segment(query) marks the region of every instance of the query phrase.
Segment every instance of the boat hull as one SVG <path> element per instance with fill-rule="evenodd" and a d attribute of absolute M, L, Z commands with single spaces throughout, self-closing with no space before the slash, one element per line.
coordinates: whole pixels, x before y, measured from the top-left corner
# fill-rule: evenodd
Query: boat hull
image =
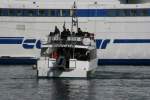
<path fill-rule="evenodd" d="M 40 58 L 42 59 L 38 60 L 37 69 L 38 78 L 57 78 L 62 77 L 66 78 L 66 77 L 70 78 L 68 77 L 73 78 L 71 77 L 78 78 L 86 78 L 92 76 L 92 73 L 93 75 L 95 71 L 97 66 L 96 61 L 97 63 L 96 59 L 89 62 L 90 61 L 78 61 L 74 60 L 70 61 L 70 66 L 67 70 L 67 68 L 65 69 L 54 65 L 56 61 L 55 59 L 50 59 Z M 74 66 L 75 65 L 77 66 Z"/>

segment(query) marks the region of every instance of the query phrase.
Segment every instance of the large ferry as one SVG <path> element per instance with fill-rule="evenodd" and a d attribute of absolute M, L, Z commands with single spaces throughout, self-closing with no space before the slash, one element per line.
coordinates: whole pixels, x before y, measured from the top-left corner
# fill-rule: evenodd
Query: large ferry
<path fill-rule="evenodd" d="M 97 51 L 97 56 L 99 60 L 97 64 L 104 65 L 150 65 L 150 50 L 149 52 L 150 46 L 150 4 L 146 2 L 142 4 L 123 4 L 118 0 L 57 0 L 1 0 L 0 3 L 0 55 L 2 63 L 8 63 L 8 59 L 13 63 L 19 63 L 24 60 L 26 64 L 27 63 L 36 62 L 36 60 L 40 55 L 40 51 L 41 41 L 45 41 L 50 33 L 56 25 L 62 32 L 63 28 L 62 26 L 65 22 L 66 27 L 70 30 L 71 22 L 72 6 L 75 1 L 77 6 L 76 14 L 80 23 L 78 24 L 81 29 L 95 34 Z"/>

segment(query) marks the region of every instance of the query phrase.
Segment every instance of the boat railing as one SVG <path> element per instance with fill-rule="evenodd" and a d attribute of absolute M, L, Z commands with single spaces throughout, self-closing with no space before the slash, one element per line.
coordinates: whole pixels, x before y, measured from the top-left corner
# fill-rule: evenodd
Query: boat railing
<path fill-rule="evenodd" d="M 62 44 L 77 45 L 83 45 L 83 41 L 85 38 L 91 41 L 94 41 L 94 35 L 93 34 L 85 35 L 77 35 L 79 34 L 72 35 L 68 35 L 57 34 L 53 35 L 49 35 L 48 37 L 47 44 Z"/>

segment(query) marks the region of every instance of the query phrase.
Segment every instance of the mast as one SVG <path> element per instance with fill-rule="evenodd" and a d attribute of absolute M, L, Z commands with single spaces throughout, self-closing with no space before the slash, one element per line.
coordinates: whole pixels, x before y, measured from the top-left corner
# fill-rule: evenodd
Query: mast
<path fill-rule="evenodd" d="M 72 22 L 71 29 L 71 33 L 76 32 L 77 32 L 78 28 L 78 23 L 77 10 L 76 2 L 74 2 L 72 9 Z"/>
<path fill-rule="evenodd" d="M 71 34 L 72 40 L 74 38 L 75 34 L 73 32 L 77 33 L 78 31 L 78 23 L 77 10 L 76 2 L 74 2 L 72 9 L 72 13 L 71 11 L 72 15 L 72 21 L 71 30 Z M 72 42 L 73 50 L 73 57 L 74 59 L 75 46 L 76 42 Z"/>

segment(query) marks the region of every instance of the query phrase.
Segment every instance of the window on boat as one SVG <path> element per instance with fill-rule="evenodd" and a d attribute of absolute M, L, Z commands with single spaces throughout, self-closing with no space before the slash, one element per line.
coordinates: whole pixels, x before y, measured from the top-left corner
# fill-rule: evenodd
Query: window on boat
<path fill-rule="evenodd" d="M 105 11 L 107 11 L 107 16 L 110 17 L 125 16 L 125 11 L 122 9 L 109 9 Z"/>
<path fill-rule="evenodd" d="M 142 15 L 145 16 L 149 16 L 149 10 L 147 9 L 143 9 L 142 11 Z"/>
<path fill-rule="evenodd" d="M 125 11 L 122 9 L 115 11 L 117 12 L 117 16 L 125 16 Z"/>
<path fill-rule="evenodd" d="M 26 9 L 24 12 L 26 13 L 23 15 L 28 16 L 36 16 L 37 14 L 36 10 L 34 9 Z"/>
<path fill-rule="evenodd" d="M 16 16 L 23 16 L 23 10 L 21 9 L 16 9 Z"/>
<path fill-rule="evenodd" d="M 47 15 L 50 16 L 51 16 L 51 10 L 49 8 L 47 11 Z"/>
<path fill-rule="evenodd" d="M 88 12 L 89 15 L 87 16 L 91 17 L 97 15 L 94 9 L 89 9 Z"/>
<path fill-rule="evenodd" d="M 112 10 L 107 10 L 107 16 L 113 17 L 116 16 L 116 10 L 114 9 L 110 9 Z"/>
<path fill-rule="evenodd" d="M 122 17 L 143 16 L 150 16 L 150 9 L 146 8 L 142 8 L 144 9 L 77 9 L 76 14 L 78 15 L 76 16 L 83 17 Z M 72 14 L 73 13 L 72 10 L 68 9 L 15 9 L 1 8 L 0 11 L 0 16 L 30 16 L 28 17 L 33 16 L 39 17 L 37 16 L 48 17 L 46 16 L 53 17 L 70 17 Z"/>
<path fill-rule="evenodd" d="M 2 13 L 0 14 L 3 16 L 8 16 L 8 9 L 1 9 Z"/>
<path fill-rule="evenodd" d="M 107 15 L 108 10 L 107 9 L 103 9 L 99 10 L 100 9 L 94 11 L 98 14 L 95 15 L 99 16 L 106 17 Z"/>
<path fill-rule="evenodd" d="M 49 16 L 55 16 L 55 10 L 49 10 Z"/>
<path fill-rule="evenodd" d="M 85 61 L 86 60 L 90 60 L 90 56 L 87 50 L 86 49 L 82 49 L 79 48 L 75 49 L 75 54 L 74 55 L 77 60 Z"/>
<path fill-rule="evenodd" d="M 49 16 L 54 17 L 59 17 L 60 15 L 60 10 L 58 9 L 53 9 L 49 10 Z"/>
<path fill-rule="evenodd" d="M 0 17 L 2 14 L 2 10 L 0 8 Z"/>
<path fill-rule="evenodd" d="M 48 10 L 43 9 L 39 9 L 38 14 L 38 16 L 48 16 Z"/>
<path fill-rule="evenodd" d="M 73 59 L 73 57 L 78 60 L 83 61 L 88 61 L 94 59 L 96 59 L 96 49 L 91 50 L 80 48 L 74 48 L 76 49 L 70 48 L 60 48 L 57 50 L 60 57 L 61 56 L 69 59 Z"/>
<path fill-rule="evenodd" d="M 134 9 L 130 10 L 131 17 L 132 16 L 137 16 L 137 10 L 135 9 Z"/>
<path fill-rule="evenodd" d="M 136 16 L 143 16 L 142 11 L 143 13 L 143 9 L 139 9 L 137 10 L 136 11 Z"/>
<path fill-rule="evenodd" d="M 55 15 L 59 17 L 60 15 L 60 10 L 58 9 L 55 10 Z"/>
<path fill-rule="evenodd" d="M 8 16 L 15 16 L 15 10 L 11 9 L 9 9 L 8 12 Z"/>
<path fill-rule="evenodd" d="M 150 9 L 149 10 L 148 8 L 147 13 L 148 11 L 147 16 L 150 16 Z"/>
<path fill-rule="evenodd" d="M 69 17 L 70 15 L 70 10 L 68 9 L 62 9 L 61 12 L 61 16 L 65 17 Z"/>
<path fill-rule="evenodd" d="M 107 12 L 107 16 L 110 17 L 117 17 L 122 16 L 120 17 L 127 16 L 125 17 L 132 16 L 149 16 L 149 12 L 148 11 L 150 10 L 146 9 L 108 9 Z"/>
<path fill-rule="evenodd" d="M 76 15 L 82 17 L 89 16 L 93 16 L 91 17 L 97 16 L 97 12 L 96 11 L 98 10 L 94 9 L 89 9 L 91 10 L 85 9 L 78 9 L 75 13 L 73 10 L 72 13 L 73 15 L 73 11 L 75 16 Z"/>
<path fill-rule="evenodd" d="M 130 11 L 128 9 L 124 9 L 125 16 L 130 16 Z"/>
<path fill-rule="evenodd" d="M 79 60 L 83 61 L 88 60 L 96 59 L 96 49 L 89 50 L 85 49 L 83 49 L 77 48 L 79 49 L 75 49 L 75 54 L 74 54 L 76 59 Z"/>
<path fill-rule="evenodd" d="M 74 55 L 77 60 L 86 61 L 86 60 L 90 60 L 90 54 L 87 49 L 83 49 L 77 48 L 79 49 L 75 49 L 75 54 Z"/>
<path fill-rule="evenodd" d="M 141 10 L 141 16 L 147 16 L 147 11 L 148 10 L 145 9 Z"/>

